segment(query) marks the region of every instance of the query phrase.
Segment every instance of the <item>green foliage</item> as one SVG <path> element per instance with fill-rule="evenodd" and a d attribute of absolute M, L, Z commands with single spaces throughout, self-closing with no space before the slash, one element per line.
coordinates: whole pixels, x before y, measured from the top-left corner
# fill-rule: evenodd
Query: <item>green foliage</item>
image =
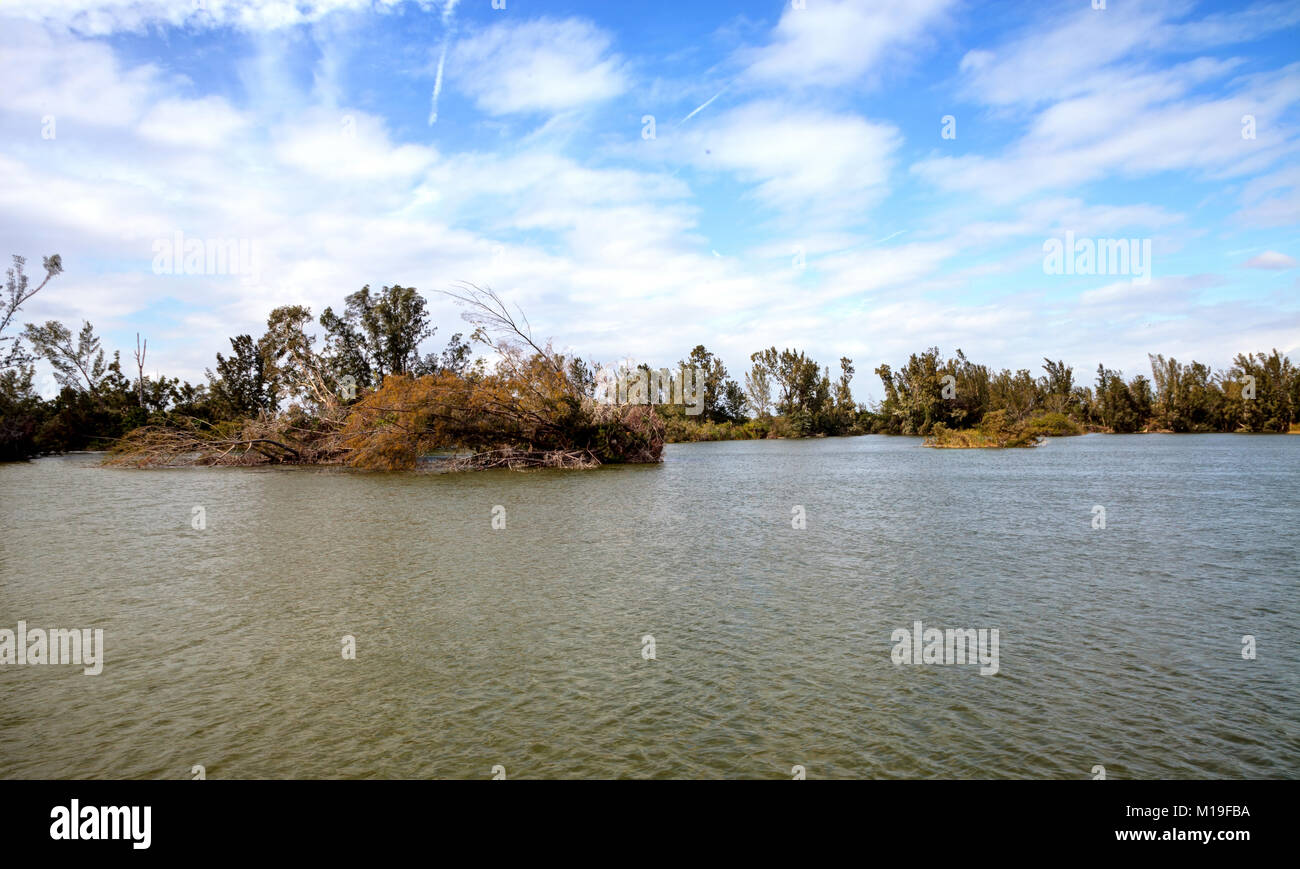
<path fill-rule="evenodd" d="M 1036 445 L 1041 437 L 1053 436 L 1058 437 L 1082 434 L 1082 428 L 1059 411 L 1042 413 L 1023 421 L 1017 421 L 1006 408 L 987 412 L 975 428 L 957 430 L 951 429 L 941 422 L 935 423 L 926 442 L 928 446 L 947 448 L 1006 448 L 1027 447 Z"/>
<path fill-rule="evenodd" d="M 319 320 L 326 332 L 328 352 L 334 355 L 335 373 L 351 375 L 359 386 L 377 386 L 388 374 L 433 373 L 420 370 L 419 345 L 437 330 L 430 322 L 426 310 L 426 301 L 415 288 L 393 285 L 373 294 L 368 285 L 346 297 L 344 313 L 340 316 L 327 307 Z"/>
<path fill-rule="evenodd" d="M 971 364 L 959 350 L 956 358 L 943 363 L 936 347 L 911 356 L 906 366 L 895 373 L 887 364 L 877 368 L 886 396 L 873 414 L 859 414 L 858 428 L 882 433 L 927 435 L 939 424 L 948 432 L 974 429 L 991 412 L 1001 412 L 1010 430 L 1042 434 L 1065 433 L 1062 419 L 1080 430 L 1090 428 L 1122 433 L 1158 430 L 1181 432 L 1286 431 L 1300 410 L 1300 377 L 1292 363 L 1278 352 L 1238 355 L 1231 370 L 1216 375 L 1203 363 L 1182 364 L 1159 355 L 1150 356 L 1152 376 L 1138 375 L 1127 381 L 1121 372 L 1098 365 L 1095 388 L 1075 384 L 1072 369 L 1061 361 L 1044 360 L 1044 376 L 1034 379 L 1028 370 L 989 372 L 985 367 Z M 1255 397 L 1246 397 L 1247 378 L 1253 378 Z M 945 376 L 952 389 L 944 396 Z"/>
<path fill-rule="evenodd" d="M 1296 384 L 1300 376 L 1291 361 L 1274 349 L 1269 356 L 1262 353 L 1238 354 L 1226 377 L 1225 392 L 1229 397 L 1227 402 L 1229 418 L 1240 428 L 1252 432 L 1287 432 L 1291 422 L 1297 418 L 1298 409 L 1293 401 L 1297 393 Z M 1254 379 L 1254 398 L 1247 398 L 1245 386 L 1249 377 Z"/>
<path fill-rule="evenodd" d="M 274 389 L 268 377 L 268 366 L 262 352 L 250 336 L 245 334 L 229 339 L 234 353 L 228 358 L 217 352 L 216 372 L 208 370 L 207 374 L 212 386 L 212 402 L 214 411 L 221 419 L 238 419 L 275 411 L 277 402 Z"/>
<path fill-rule="evenodd" d="M 1052 411 L 1031 418 L 1022 425 L 1023 431 L 1034 436 L 1057 437 L 1073 436 L 1083 434 L 1083 428 L 1076 422 L 1062 412 Z"/>
<path fill-rule="evenodd" d="M 750 406 L 761 419 L 766 419 L 773 405 L 795 436 L 848 433 L 854 429 L 857 412 L 854 406 L 849 385 L 854 372 L 852 361 L 846 357 L 840 358 L 841 374 L 833 385 L 828 368 L 822 368 L 802 351 L 788 348 L 780 351 L 773 347 L 751 355 L 752 369 L 746 376 L 745 392 Z"/>
<path fill-rule="evenodd" d="M 30 366 L 13 366 L 0 372 L 0 461 L 11 461 L 24 459 L 38 452 L 37 437 L 46 415 L 44 404 L 32 387 L 34 369 Z"/>
<path fill-rule="evenodd" d="M 85 320 L 74 345 L 70 329 L 56 321 L 48 321 L 42 326 L 29 323 L 24 332 L 24 337 L 30 341 L 37 356 L 48 362 L 54 370 L 54 378 L 64 388 L 98 394 L 99 387 L 108 370 L 100 340 L 94 333 L 92 324 Z"/>
<path fill-rule="evenodd" d="M 721 359 L 709 351 L 701 344 L 692 349 L 687 359 L 679 362 L 679 369 L 695 368 L 703 374 L 703 405 L 702 416 L 709 422 L 739 422 L 745 418 L 744 408 L 746 403 L 743 391 L 737 383 L 729 378 L 727 370 Z"/>

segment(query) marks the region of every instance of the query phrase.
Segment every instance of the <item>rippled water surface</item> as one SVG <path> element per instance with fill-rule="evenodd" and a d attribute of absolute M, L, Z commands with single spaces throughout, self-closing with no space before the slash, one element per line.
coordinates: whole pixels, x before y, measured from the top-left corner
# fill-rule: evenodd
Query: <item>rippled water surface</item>
<path fill-rule="evenodd" d="M 300 469 L 117 471 L 84 454 L 0 467 L 0 627 L 103 628 L 104 672 L 89 677 L 73 666 L 0 665 L 0 777 L 185 777 L 200 763 L 211 778 L 489 777 L 499 763 L 510 777 L 788 777 L 797 763 L 812 777 L 1088 777 L 1097 763 L 1112 777 L 1300 777 L 1300 436 L 1094 436 L 1057 440 L 1033 451 L 923 450 L 917 440 L 890 437 L 669 445 L 663 465 L 523 473 L 371 474 Z M 895 666 L 890 634 L 919 620 L 939 628 L 998 628 L 1000 673 L 981 677 L 976 666 Z M 1257 659 L 1242 659 L 1242 636 L 1257 637 Z M 356 637 L 357 660 L 343 660 L 343 635 Z M 206 530 L 191 528 L 193 506 L 204 506 Z M 1093 529 L 1093 505 L 1106 507 L 1106 529 Z M 807 529 L 791 528 L 793 506 L 806 510 Z M 492 529 L 493 506 L 505 507 L 506 529 Z M 644 635 L 653 635 L 657 660 L 642 658 Z"/>

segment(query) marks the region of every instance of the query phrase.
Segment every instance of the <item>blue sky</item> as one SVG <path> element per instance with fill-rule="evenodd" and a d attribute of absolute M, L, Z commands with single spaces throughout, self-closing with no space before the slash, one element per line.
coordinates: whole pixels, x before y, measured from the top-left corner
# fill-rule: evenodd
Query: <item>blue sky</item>
<path fill-rule="evenodd" d="M 197 380 L 230 335 L 259 332 L 271 307 L 293 301 L 319 312 L 362 285 L 411 284 L 426 292 L 439 330 L 429 350 L 463 327 L 456 308 L 434 291 L 465 281 L 491 286 L 524 309 L 539 334 L 592 360 L 673 363 L 700 342 L 720 353 L 736 378 L 761 346 L 799 346 L 827 365 L 852 356 L 858 400 L 880 397 L 873 368 L 934 344 L 998 367 L 1037 369 L 1043 355 L 1067 359 L 1087 381 L 1098 362 L 1143 374 L 1148 351 L 1225 366 L 1235 353 L 1276 347 L 1296 357 L 1300 352 L 1300 3 L 1068 2 L 962 4 L 948 0 L 759 2 L 550 2 L 301 0 L 10 0 L 0 7 L 0 226 L 10 254 L 62 254 L 67 271 L 24 309 L 26 320 L 94 321 L 109 346 L 128 351 L 138 330 L 150 339 L 150 369 Z M 1044 243 L 1069 231 L 1079 238 L 1150 240 L 1152 275 L 1044 273 Z M 255 274 L 157 274 L 157 244 L 239 239 L 257 249 Z"/>

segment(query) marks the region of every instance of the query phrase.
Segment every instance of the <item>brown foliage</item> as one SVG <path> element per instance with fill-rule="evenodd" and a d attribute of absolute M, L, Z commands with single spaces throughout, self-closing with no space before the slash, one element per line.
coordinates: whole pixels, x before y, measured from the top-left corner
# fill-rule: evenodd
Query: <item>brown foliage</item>
<path fill-rule="evenodd" d="M 216 428 L 195 423 L 186 427 L 146 426 L 134 430 L 119 440 L 106 464 L 133 467 L 165 467 L 202 465 L 325 464 L 339 461 L 340 457 L 333 438 L 314 421 L 291 413 L 278 417 L 264 416 L 244 421 L 233 427 Z"/>
<path fill-rule="evenodd" d="M 448 462 L 448 469 L 546 467 L 592 467 L 607 462 L 659 462 L 666 432 L 663 421 L 650 406 L 611 407 L 594 405 L 568 372 L 565 357 L 533 339 L 525 318 L 516 318 L 494 292 L 471 287 L 454 298 L 470 308 L 465 318 L 478 326 L 474 337 L 493 351 L 498 361 L 491 371 L 478 366 L 463 374 L 445 369 L 430 375 L 389 374 L 380 386 L 344 408 L 327 389 L 317 363 L 303 340 L 282 354 L 301 375 L 298 392 L 315 397 L 311 416 L 296 405 L 283 415 L 245 421 L 233 430 L 145 427 L 124 438 L 112 463 L 139 466 L 184 464 L 345 463 L 358 468 L 388 470 L 414 469 L 422 455 L 441 450 L 471 450 L 472 455 Z"/>

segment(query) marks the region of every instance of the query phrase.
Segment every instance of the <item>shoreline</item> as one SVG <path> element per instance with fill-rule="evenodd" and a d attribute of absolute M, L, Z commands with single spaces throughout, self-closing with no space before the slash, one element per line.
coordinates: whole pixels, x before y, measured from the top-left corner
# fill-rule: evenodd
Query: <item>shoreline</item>
<path fill-rule="evenodd" d="M 1116 436 L 1169 435 L 1184 437 L 1217 435 L 1238 436 L 1273 436 L 1300 435 L 1300 426 L 1285 432 L 1177 432 L 1170 430 L 1155 430 L 1135 432 L 1117 432 L 1105 430 L 1087 430 L 1076 434 L 1040 435 L 1036 441 L 1012 445 L 993 443 L 935 443 L 929 435 L 910 435 L 879 432 L 865 432 L 835 435 L 820 434 L 803 437 L 779 436 L 760 438 L 719 438 L 667 440 L 664 444 L 733 443 L 756 441 L 807 441 L 875 436 L 885 438 L 920 439 L 924 447 L 931 449 L 966 450 L 971 449 L 1030 449 L 1047 445 L 1049 441 L 1091 435 Z M 168 463 L 140 466 L 112 462 L 113 449 L 55 452 L 2 462 L 0 466 L 27 463 L 42 459 L 75 456 L 101 456 L 100 466 L 129 470 L 159 470 L 197 468 L 332 468 L 346 470 L 369 470 L 350 467 L 346 462 L 332 461 L 322 462 L 298 461 L 203 464 L 197 463 Z M 419 466 L 410 470 L 425 473 L 462 472 L 479 468 L 452 468 L 444 467 L 475 455 L 466 451 L 433 453 L 419 457 Z M 517 466 L 515 470 L 546 468 L 544 464 L 530 464 L 527 468 Z M 960 435 L 979 431 L 975 429 L 962 429 L 949 432 Z M 595 467 L 622 464 L 657 464 L 653 462 L 645 463 L 626 462 L 622 463 L 604 463 Z"/>

